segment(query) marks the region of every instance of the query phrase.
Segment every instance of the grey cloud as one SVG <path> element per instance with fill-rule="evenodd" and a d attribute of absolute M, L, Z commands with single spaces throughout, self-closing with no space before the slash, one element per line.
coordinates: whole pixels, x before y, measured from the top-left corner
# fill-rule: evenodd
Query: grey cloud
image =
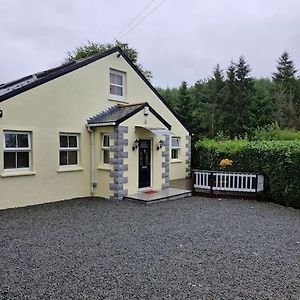
<path fill-rule="evenodd" d="M 121 40 L 126 41 L 139 50 L 141 63 L 154 73 L 153 83 L 157 86 L 176 86 L 183 80 L 193 83 L 199 79 L 208 77 L 218 62 L 225 69 L 232 60 L 237 60 L 240 55 L 244 55 L 251 66 L 253 75 L 259 77 L 270 76 L 275 69 L 276 60 L 284 50 L 288 50 L 300 69 L 299 51 L 300 47 L 299 37 L 300 25 L 300 2 L 296 0 L 255 0 L 249 1 L 227 0 L 167 0 L 161 7 Z M 7 81 L 60 64 L 66 56 L 66 52 L 89 40 L 101 42 L 111 41 L 115 35 L 125 26 L 148 1 L 86 0 L 53 0 L 49 1 L 35 0 L 4 0 L 1 4 L 0 33 L 1 46 L 0 65 L 0 82 Z"/>

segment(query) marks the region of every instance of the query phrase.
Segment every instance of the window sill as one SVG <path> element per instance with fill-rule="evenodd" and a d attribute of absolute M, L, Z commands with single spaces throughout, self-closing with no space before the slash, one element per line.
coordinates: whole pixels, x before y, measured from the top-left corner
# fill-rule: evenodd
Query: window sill
<path fill-rule="evenodd" d="M 104 170 L 111 171 L 112 170 L 112 166 L 110 165 L 99 165 L 97 168 L 97 170 Z"/>
<path fill-rule="evenodd" d="M 183 161 L 184 160 L 178 159 L 171 159 L 171 163 L 182 163 Z"/>
<path fill-rule="evenodd" d="M 57 171 L 57 173 L 70 172 L 81 171 L 85 170 L 81 167 L 77 166 L 72 167 L 74 166 L 67 166 L 65 167 L 59 167 Z"/>
<path fill-rule="evenodd" d="M 11 177 L 26 176 L 35 175 L 36 173 L 36 171 L 23 171 L 17 172 L 19 171 L 14 171 L 10 172 L 7 172 L 1 173 L 1 177 Z"/>
<path fill-rule="evenodd" d="M 108 100 L 111 101 L 125 103 L 129 104 L 128 103 L 130 102 L 124 99 L 118 99 L 111 97 L 109 97 Z"/>

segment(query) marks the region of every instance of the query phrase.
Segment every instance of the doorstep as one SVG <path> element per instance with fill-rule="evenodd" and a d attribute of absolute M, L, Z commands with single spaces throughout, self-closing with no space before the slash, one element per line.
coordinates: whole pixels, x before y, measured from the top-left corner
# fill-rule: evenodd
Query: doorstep
<path fill-rule="evenodd" d="M 192 192 L 191 190 L 187 190 L 175 188 L 168 188 L 161 190 L 157 191 L 149 190 L 130 195 L 129 195 L 123 198 L 126 200 L 143 203 L 145 204 L 156 203 L 165 201 L 182 199 L 188 197 L 192 196 Z"/>

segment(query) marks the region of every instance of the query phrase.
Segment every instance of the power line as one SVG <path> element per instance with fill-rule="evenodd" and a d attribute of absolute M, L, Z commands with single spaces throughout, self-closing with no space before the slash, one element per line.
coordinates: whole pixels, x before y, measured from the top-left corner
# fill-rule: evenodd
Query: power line
<path fill-rule="evenodd" d="M 136 27 L 151 14 L 157 9 L 165 2 L 168 0 L 164 0 L 162 1 L 156 6 L 147 14 L 137 23 L 132 27 L 124 33 L 119 36 L 124 36 L 130 32 Z"/>
<path fill-rule="evenodd" d="M 124 32 L 129 26 L 135 22 L 138 18 L 152 3 L 156 1 L 157 0 L 151 0 L 145 7 L 141 9 L 138 13 L 130 22 L 125 25 L 125 27 L 113 38 L 116 40 L 120 34 Z"/>

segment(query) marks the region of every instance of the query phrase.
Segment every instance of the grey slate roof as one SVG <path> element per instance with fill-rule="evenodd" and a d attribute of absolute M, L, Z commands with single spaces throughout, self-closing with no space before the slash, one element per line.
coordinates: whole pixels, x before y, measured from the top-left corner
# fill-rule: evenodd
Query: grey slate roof
<path fill-rule="evenodd" d="M 90 124 L 113 123 L 117 124 L 123 121 L 136 113 L 142 109 L 146 106 L 148 106 L 149 105 L 145 102 L 146 103 L 141 103 L 129 105 L 115 105 L 100 113 L 88 119 L 86 123 Z"/>

